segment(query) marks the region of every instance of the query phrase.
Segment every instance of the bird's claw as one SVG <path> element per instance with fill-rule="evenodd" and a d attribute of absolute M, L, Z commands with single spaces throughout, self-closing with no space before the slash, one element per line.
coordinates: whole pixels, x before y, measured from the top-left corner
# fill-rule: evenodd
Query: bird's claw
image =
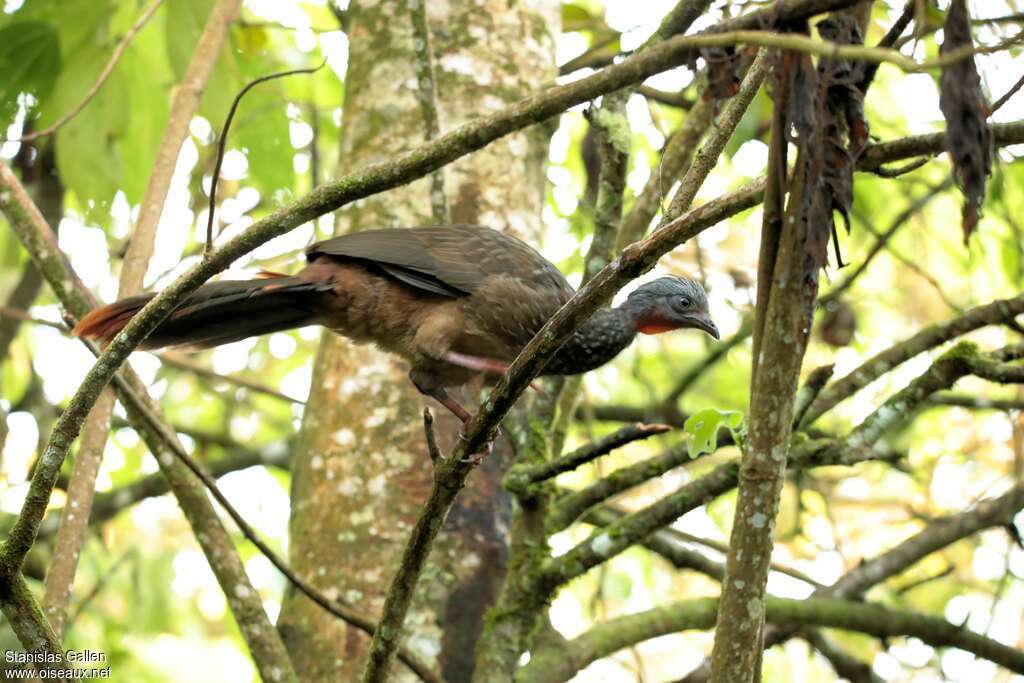
<path fill-rule="evenodd" d="M 462 459 L 461 462 L 474 466 L 479 466 L 486 457 L 490 455 L 493 449 L 493 439 L 489 439 L 484 445 L 481 450 Z M 461 429 L 458 433 L 458 438 L 468 442 L 468 438 Z"/>

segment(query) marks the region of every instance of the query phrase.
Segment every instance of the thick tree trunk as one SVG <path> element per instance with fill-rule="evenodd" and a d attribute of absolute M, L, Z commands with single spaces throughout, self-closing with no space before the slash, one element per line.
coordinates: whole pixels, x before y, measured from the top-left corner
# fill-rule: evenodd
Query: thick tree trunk
<path fill-rule="evenodd" d="M 292 566 L 328 594 L 348 601 L 368 614 L 378 615 L 399 554 L 431 483 L 431 465 L 424 446 L 421 412 L 427 402 L 437 417 L 442 448 L 452 444 L 457 426 L 436 403 L 425 401 L 413 388 L 400 361 L 331 336 L 321 346 L 294 462 L 290 553 Z M 426 3 L 435 65 L 438 119 L 442 132 L 518 99 L 554 78 L 553 48 L 560 6 L 553 0 L 514 5 L 496 0 Z M 414 635 L 406 644 L 437 667 L 449 683 L 470 680 L 475 645 L 486 609 L 493 601 L 505 573 L 507 502 L 500 488 L 502 438 L 494 455 L 472 477 L 446 524 L 406 624 Z M 345 171 L 388 157 L 425 138 L 412 21 L 406 3 L 353 4 L 346 16 L 350 47 L 341 155 Z M 539 244 L 548 131 L 536 130 L 512 135 L 443 170 L 451 221 L 487 225 Z M 358 680 L 369 637 L 341 623 L 301 596 L 287 594 L 279 625 L 303 681 Z M 405 227 L 432 222 L 429 178 L 364 201 L 338 215 L 338 233 L 374 227 Z M 413 680 L 408 671 L 396 664 L 393 680 Z M 460 398 L 472 407 L 479 399 L 469 391 Z"/>

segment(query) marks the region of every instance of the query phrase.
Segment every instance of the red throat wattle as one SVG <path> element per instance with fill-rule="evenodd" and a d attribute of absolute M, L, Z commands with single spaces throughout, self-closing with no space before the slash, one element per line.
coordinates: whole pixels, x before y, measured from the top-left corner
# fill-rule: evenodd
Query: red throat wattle
<path fill-rule="evenodd" d="M 642 334 L 653 335 L 675 330 L 680 328 L 679 324 L 668 320 L 661 315 L 655 313 L 643 316 L 638 322 L 637 327 L 637 331 Z"/>
<path fill-rule="evenodd" d="M 644 324 L 637 327 L 638 331 L 643 334 L 649 335 L 653 335 L 678 329 L 678 326 L 664 323 L 653 323 L 649 324 Z"/>

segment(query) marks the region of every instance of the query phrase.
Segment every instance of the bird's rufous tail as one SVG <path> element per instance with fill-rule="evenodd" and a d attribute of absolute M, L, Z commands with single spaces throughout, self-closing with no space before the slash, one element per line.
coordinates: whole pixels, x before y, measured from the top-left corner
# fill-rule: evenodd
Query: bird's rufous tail
<path fill-rule="evenodd" d="M 145 349 L 184 345 L 196 348 L 208 348 L 263 334 L 299 327 L 317 322 L 318 299 L 333 288 L 330 283 L 313 282 L 295 277 L 281 276 L 245 281 L 224 281 L 205 284 L 194 291 L 138 348 Z M 75 336 L 109 341 L 156 295 L 145 294 L 127 298 L 93 310 L 83 317 L 73 330 Z"/>

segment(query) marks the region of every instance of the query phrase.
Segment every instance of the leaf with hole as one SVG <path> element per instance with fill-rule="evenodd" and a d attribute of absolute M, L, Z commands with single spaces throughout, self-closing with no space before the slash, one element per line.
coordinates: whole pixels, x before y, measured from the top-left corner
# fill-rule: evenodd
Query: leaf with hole
<path fill-rule="evenodd" d="M 719 429 L 723 427 L 728 429 L 735 437 L 742 423 L 742 413 L 735 411 L 721 411 L 714 409 L 705 409 L 694 414 L 685 421 L 684 428 L 690 435 L 688 447 L 690 457 L 695 458 L 705 453 L 714 452 L 717 448 Z"/>

